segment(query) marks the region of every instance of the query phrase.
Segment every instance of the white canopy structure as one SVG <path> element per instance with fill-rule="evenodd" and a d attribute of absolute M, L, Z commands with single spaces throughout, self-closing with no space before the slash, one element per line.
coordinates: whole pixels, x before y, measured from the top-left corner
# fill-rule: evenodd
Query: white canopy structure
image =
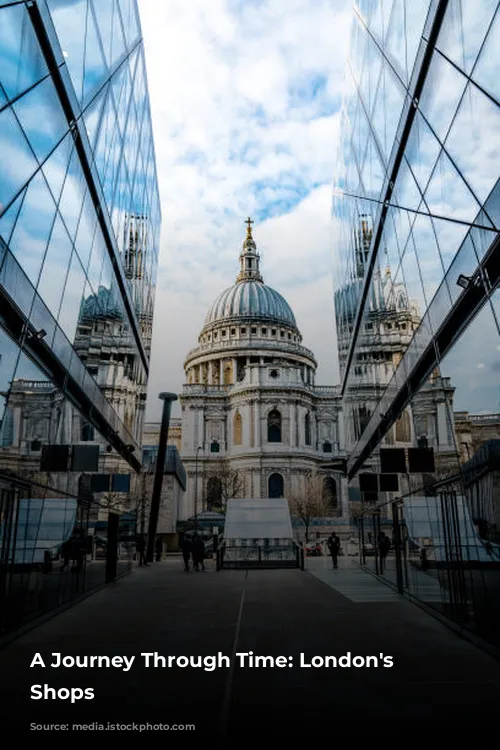
<path fill-rule="evenodd" d="M 287 500 L 283 498 L 275 499 L 232 499 L 228 503 L 224 533 L 225 540 L 241 540 L 245 539 L 260 540 L 271 539 L 290 540 L 294 538 L 292 524 Z"/>
<path fill-rule="evenodd" d="M 269 499 L 250 499 L 233 499 L 228 502 L 224 532 L 224 567 L 298 567 L 300 563 L 297 545 L 295 541 L 288 503 L 285 498 Z"/>

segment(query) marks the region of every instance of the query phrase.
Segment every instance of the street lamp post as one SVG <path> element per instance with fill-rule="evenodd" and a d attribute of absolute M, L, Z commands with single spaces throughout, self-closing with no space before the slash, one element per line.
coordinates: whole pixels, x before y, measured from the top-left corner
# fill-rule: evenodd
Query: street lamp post
<path fill-rule="evenodd" d="M 197 529 L 198 505 L 198 457 L 199 451 L 203 449 L 202 446 L 198 446 L 196 450 L 195 467 L 195 507 L 194 522 L 195 532 Z"/>
<path fill-rule="evenodd" d="M 159 398 L 163 401 L 163 409 L 155 474 L 151 503 L 148 531 L 147 549 L 146 556 L 147 562 L 153 562 L 160 504 L 167 449 L 167 443 L 171 409 L 172 402 L 177 400 L 177 395 L 172 393 L 164 392 L 159 394 Z"/>

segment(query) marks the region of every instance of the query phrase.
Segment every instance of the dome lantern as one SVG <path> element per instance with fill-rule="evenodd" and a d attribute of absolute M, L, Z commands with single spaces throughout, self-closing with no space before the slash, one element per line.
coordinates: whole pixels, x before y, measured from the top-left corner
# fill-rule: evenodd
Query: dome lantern
<path fill-rule="evenodd" d="M 235 283 L 252 280 L 263 283 L 263 279 L 260 273 L 259 265 L 260 257 L 257 251 L 255 242 L 253 238 L 251 226 L 254 223 L 249 216 L 245 223 L 247 224 L 247 234 L 243 244 L 242 251 L 240 255 L 240 270 Z"/>

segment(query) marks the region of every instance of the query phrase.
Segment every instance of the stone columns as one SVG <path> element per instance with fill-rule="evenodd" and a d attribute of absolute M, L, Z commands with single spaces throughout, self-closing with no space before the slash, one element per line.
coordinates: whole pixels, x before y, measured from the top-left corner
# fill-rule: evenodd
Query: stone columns
<path fill-rule="evenodd" d="M 260 401 L 256 400 L 253 405 L 254 411 L 255 417 L 254 415 L 255 437 L 255 447 L 260 448 L 261 444 L 261 410 Z"/>

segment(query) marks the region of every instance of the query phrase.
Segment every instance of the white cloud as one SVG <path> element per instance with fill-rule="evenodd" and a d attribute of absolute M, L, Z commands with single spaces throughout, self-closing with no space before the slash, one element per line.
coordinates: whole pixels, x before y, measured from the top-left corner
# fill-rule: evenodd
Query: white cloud
<path fill-rule="evenodd" d="M 351 18 L 350 0 L 301 0 L 249 2 L 185 0 L 139 0 L 145 46 L 163 217 L 148 418 L 159 416 L 158 391 L 180 389 L 183 382 L 183 362 L 188 350 L 195 346 L 207 309 L 219 292 L 233 283 L 237 272 L 239 250 L 244 237 L 244 220 L 249 213 L 256 219 L 254 234 L 263 258 L 264 281 L 284 294 L 294 311 L 306 345 L 314 351 L 319 362 L 318 383 L 338 381 L 332 299 L 330 235 L 331 184 L 338 131 L 338 112 L 344 81 L 344 69 Z"/>

